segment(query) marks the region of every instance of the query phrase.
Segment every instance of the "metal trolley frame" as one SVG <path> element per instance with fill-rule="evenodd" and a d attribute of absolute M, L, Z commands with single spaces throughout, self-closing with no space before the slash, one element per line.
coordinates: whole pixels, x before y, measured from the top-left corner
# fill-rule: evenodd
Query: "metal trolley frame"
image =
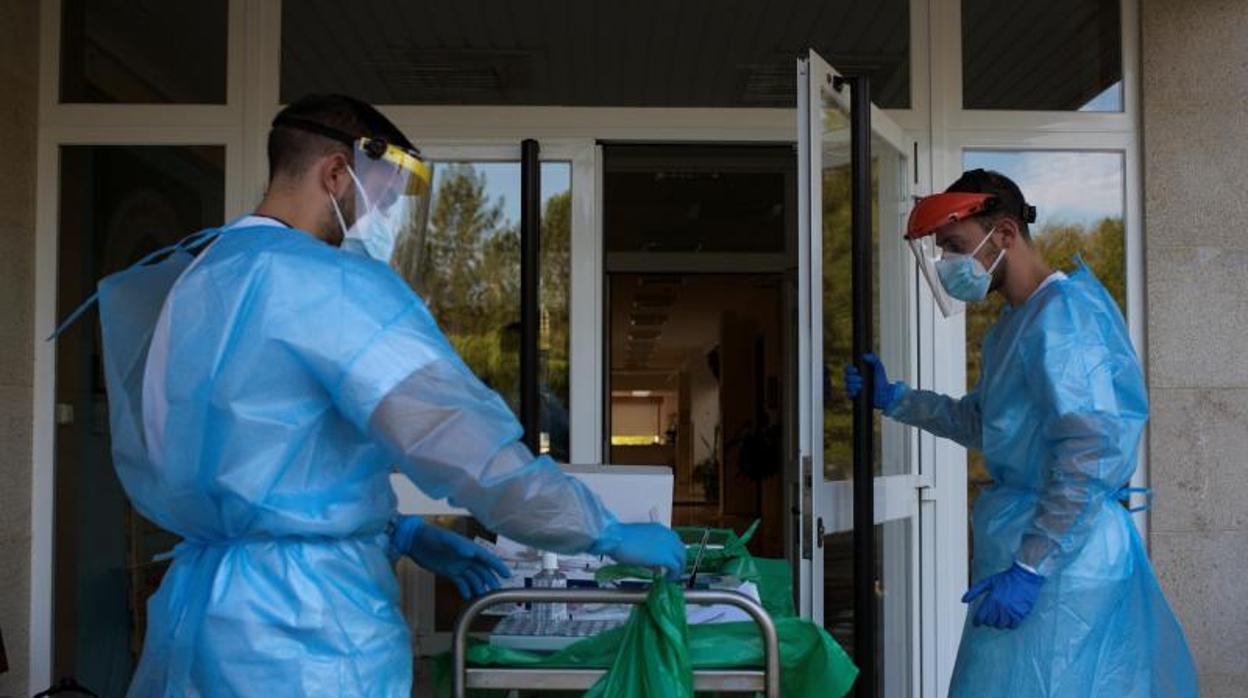
<path fill-rule="evenodd" d="M 586 691 L 606 673 L 606 669 L 575 669 L 477 667 L 466 667 L 467 640 L 471 623 L 486 609 L 496 605 L 531 602 L 553 602 L 640 605 L 646 601 L 647 591 L 528 589 L 509 589 L 491 593 L 477 599 L 462 612 L 456 623 L 453 636 L 453 698 L 466 698 L 468 689 L 502 689 Z M 694 670 L 694 688 L 698 691 L 765 693 L 768 698 L 780 698 L 780 674 L 777 630 L 768 613 L 755 600 L 736 592 L 712 590 L 686 590 L 686 603 L 697 605 L 732 605 L 745 611 L 759 627 L 763 639 L 765 665 L 763 669 Z"/>

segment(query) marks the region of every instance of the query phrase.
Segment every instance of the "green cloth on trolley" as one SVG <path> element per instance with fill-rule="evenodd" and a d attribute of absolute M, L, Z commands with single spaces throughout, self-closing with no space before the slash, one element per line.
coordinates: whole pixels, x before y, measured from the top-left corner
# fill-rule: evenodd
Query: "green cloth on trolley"
<path fill-rule="evenodd" d="M 684 606 L 672 601 L 681 598 L 680 588 L 665 584 L 653 591 L 645 606 L 637 608 L 625 626 L 576 643 L 561 651 L 547 654 L 504 648 L 478 642 L 468 645 L 467 664 L 472 667 L 555 668 L 615 668 L 589 693 L 604 698 L 643 698 L 645 683 L 640 676 L 628 677 L 620 675 L 638 662 L 654 661 L 663 672 L 682 665 L 683 653 L 669 645 L 685 627 Z M 700 570 L 710 574 L 730 574 L 757 584 L 762 604 L 772 617 L 779 640 L 782 695 L 788 698 L 840 697 L 849 692 L 859 672 L 841 646 L 819 626 L 795 615 L 792 597 L 792 580 L 788 561 L 752 557 L 744 546 L 754 530 L 753 526 L 743 537 L 727 531 L 727 542 L 722 550 L 707 550 Z M 687 657 L 693 669 L 761 668 L 764 664 L 764 646 L 758 627 L 752 621 L 687 626 Z M 450 695 L 450 654 L 445 654 L 434 665 L 439 695 Z M 507 691 L 472 691 L 471 696 L 505 696 Z M 647 642 L 655 657 L 637 657 Z M 693 560 L 697 550 L 690 550 L 689 559 Z"/>
<path fill-rule="evenodd" d="M 843 650 L 827 633 L 811 622 L 798 618 L 779 618 L 774 621 L 780 641 L 781 683 L 782 695 L 786 697 L 818 698 L 843 696 L 848 692 L 857 676 L 857 669 Z M 612 666 L 621 647 L 625 628 L 618 628 L 607 633 L 581 641 L 555 654 L 541 654 L 497 647 L 482 643 L 470 645 L 467 658 L 469 667 L 577 668 L 608 668 Z M 756 625 L 750 622 L 689 626 L 689 657 L 694 669 L 761 668 L 764 662 L 762 641 Z M 450 662 L 447 654 L 438 665 L 438 682 L 441 695 L 450 695 Z M 504 696 L 506 691 L 472 691 L 471 696 Z"/>

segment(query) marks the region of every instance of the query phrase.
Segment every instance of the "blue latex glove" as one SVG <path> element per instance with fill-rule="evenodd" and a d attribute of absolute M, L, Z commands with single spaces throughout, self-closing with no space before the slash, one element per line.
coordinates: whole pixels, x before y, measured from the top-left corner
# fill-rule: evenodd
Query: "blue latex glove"
<path fill-rule="evenodd" d="M 985 578 L 966 592 L 962 598 L 962 603 L 972 603 L 976 598 L 983 597 L 975 611 L 973 621 L 975 626 L 985 625 L 1002 629 L 1015 629 L 1033 609 L 1045 577 L 1030 571 L 1016 563 L 1007 570 Z"/>
<path fill-rule="evenodd" d="M 686 548 L 678 536 L 668 527 L 656 523 L 636 524 L 625 524 L 615 523 L 608 527 L 591 549 L 590 553 L 609 556 L 620 563 L 648 567 L 662 567 L 666 569 L 669 579 L 678 579 L 684 570 L 686 561 Z"/>
<path fill-rule="evenodd" d="M 499 588 L 498 577 L 506 578 L 512 576 L 510 570 L 502 560 L 484 548 L 449 530 L 426 523 L 418 516 L 400 516 L 394 529 L 392 544 L 400 554 L 405 554 L 422 567 L 436 574 L 450 579 L 465 599 Z"/>
<path fill-rule="evenodd" d="M 877 409 L 887 411 L 906 393 L 908 387 L 902 382 L 889 382 L 885 367 L 880 359 L 872 353 L 866 353 L 862 358 L 864 362 L 870 366 L 874 374 L 873 406 Z M 855 365 L 851 363 L 845 366 L 844 373 L 844 384 L 846 392 L 851 399 L 856 398 L 863 388 L 864 378 Z"/>

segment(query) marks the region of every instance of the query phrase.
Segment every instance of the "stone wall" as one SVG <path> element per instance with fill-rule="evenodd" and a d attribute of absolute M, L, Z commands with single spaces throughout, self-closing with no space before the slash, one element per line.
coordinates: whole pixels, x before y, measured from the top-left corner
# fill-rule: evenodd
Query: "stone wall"
<path fill-rule="evenodd" d="M 1144 189 L 1149 368 L 1153 411 L 1149 448 L 1152 485 L 1156 494 L 1150 528 L 1153 559 L 1163 585 L 1184 626 L 1198 663 L 1204 697 L 1242 696 L 1248 683 L 1248 514 L 1248 7 L 1240 0 L 1142 0 L 1142 65 Z"/>
<path fill-rule="evenodd" d="M 0 676 L 0 696 L 32 695 L 28 689 L 30 601 L 31 492 L 35 194 L 38 87 L 38 3 L 34 0 L 0 0 L 0 233 L 0 624 L 10 669 Z"/>

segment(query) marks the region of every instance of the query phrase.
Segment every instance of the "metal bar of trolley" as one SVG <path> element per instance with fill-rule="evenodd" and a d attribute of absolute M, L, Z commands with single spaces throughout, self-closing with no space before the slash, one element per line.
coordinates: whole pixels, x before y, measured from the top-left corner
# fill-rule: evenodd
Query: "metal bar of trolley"
<path fill-rule="evenodd" d="M 467 640 L 471 623 L 486 609 L 496 605 L 518 603 L 548 603 L 552 602 L 638 605 L 644 603 L 649 594 L 645 591 L 539 589 L 510 589 L 493 592 L 477 599 L 462 612 L 455 626 L 452 643 L 453 661 L 453 698 L 466 698 L 468 689 L 575 690 L 586 691 L 606 673 L 606 669 L 513 668 L 493 667 L 470 668 L 466 666 Z M 767 698 L 780 698 L 780 680 L 778 638 L 776 628 L 767 612 L 754 600 L 737 592 L 714 590 L 686 590 L 686 603 L 696 605 L 732 605 L 744 610 L 759 627 L 763 639 L 764 669 L 723 669 L 694 671 L 694 687 L 696 691 L 752 692 L 764 691 Z"/>

